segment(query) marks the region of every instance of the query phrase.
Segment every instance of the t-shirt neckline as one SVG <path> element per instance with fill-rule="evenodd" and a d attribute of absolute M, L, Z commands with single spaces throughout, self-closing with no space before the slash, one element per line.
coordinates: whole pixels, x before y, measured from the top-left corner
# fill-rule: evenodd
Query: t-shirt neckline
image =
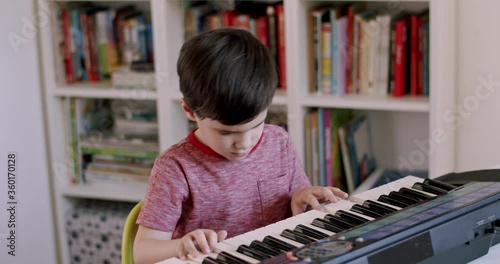
<path fill-rule="evenodd" d="M 196 148 L 202 152 L 208 155 L 219 158 L 223 159 L 227 159 L 225 157 L 216 152 L 212 149 L 204 144 L 196 138 L 195 133 L 195 131 L 199 128 L 195 128 L 189 133 L 187 138 L 190 143 Z M 249 154 L 249 155 L 255 151 L 262 141 L 264 134 L 264 130 L 261 135 L 261 136 L 256 144 L 252 149 Z"/>

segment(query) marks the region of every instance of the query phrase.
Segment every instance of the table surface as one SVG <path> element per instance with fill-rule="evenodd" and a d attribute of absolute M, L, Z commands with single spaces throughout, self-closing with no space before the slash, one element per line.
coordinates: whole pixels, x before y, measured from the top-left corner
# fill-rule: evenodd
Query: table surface
<path fill-rule="evenodd" d="M 471 264 L 496 264 L 500 263 L 500 244 L 498 244 L 490 248 L 488 254 L 472 261 L 468 263 Z"/>

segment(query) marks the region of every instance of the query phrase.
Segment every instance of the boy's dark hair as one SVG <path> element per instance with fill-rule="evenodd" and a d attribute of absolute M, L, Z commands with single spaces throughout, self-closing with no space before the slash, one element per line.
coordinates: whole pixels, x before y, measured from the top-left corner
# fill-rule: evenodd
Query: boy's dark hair
<path fill-rule="evenodd" d="M 249 32 L 243 29 L 227 28 L 221 28 L 203 33 L 187 41 L 181 49 L 177 65 L 177 69 L 180 81 L 180 89 L 183 94 L 185 103 L 198 117 L 216 120 L 226 125 L 236 125 L 250 121 L 269 106 L 271 102 L 278 83 L 275 63 L 267 47 L 263 44 Z"/>

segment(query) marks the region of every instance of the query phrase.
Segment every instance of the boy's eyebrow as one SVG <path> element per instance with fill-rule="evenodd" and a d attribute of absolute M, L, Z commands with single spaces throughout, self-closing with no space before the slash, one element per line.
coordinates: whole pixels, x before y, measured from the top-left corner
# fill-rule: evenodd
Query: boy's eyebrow
<path fill-rule="evenodd" d="M 245 131 L 233 131 L 222 129 L 214 128 L 217 130 L 221 132 L 239 133 L 240 133 Z M 248 130 L 254 129 L 255 128 L 259 126 L 265 122 L 265 119 L 260 122 L 260 123 L 249 129 Z"/>

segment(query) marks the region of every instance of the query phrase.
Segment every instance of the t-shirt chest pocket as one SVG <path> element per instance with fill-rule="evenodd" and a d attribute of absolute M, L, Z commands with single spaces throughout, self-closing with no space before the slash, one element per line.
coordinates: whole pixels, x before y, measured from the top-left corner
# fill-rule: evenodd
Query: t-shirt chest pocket
<path fill-rule="evenodd" d="M 258 180 L 258 187 L 261 210 L 262 210 L 262 218 L 265 224 L 269 224 L 281 220 L 285 218 L 289 208 L 289 179 L 288 175 L 284 174 L 282 175 Z"/>

